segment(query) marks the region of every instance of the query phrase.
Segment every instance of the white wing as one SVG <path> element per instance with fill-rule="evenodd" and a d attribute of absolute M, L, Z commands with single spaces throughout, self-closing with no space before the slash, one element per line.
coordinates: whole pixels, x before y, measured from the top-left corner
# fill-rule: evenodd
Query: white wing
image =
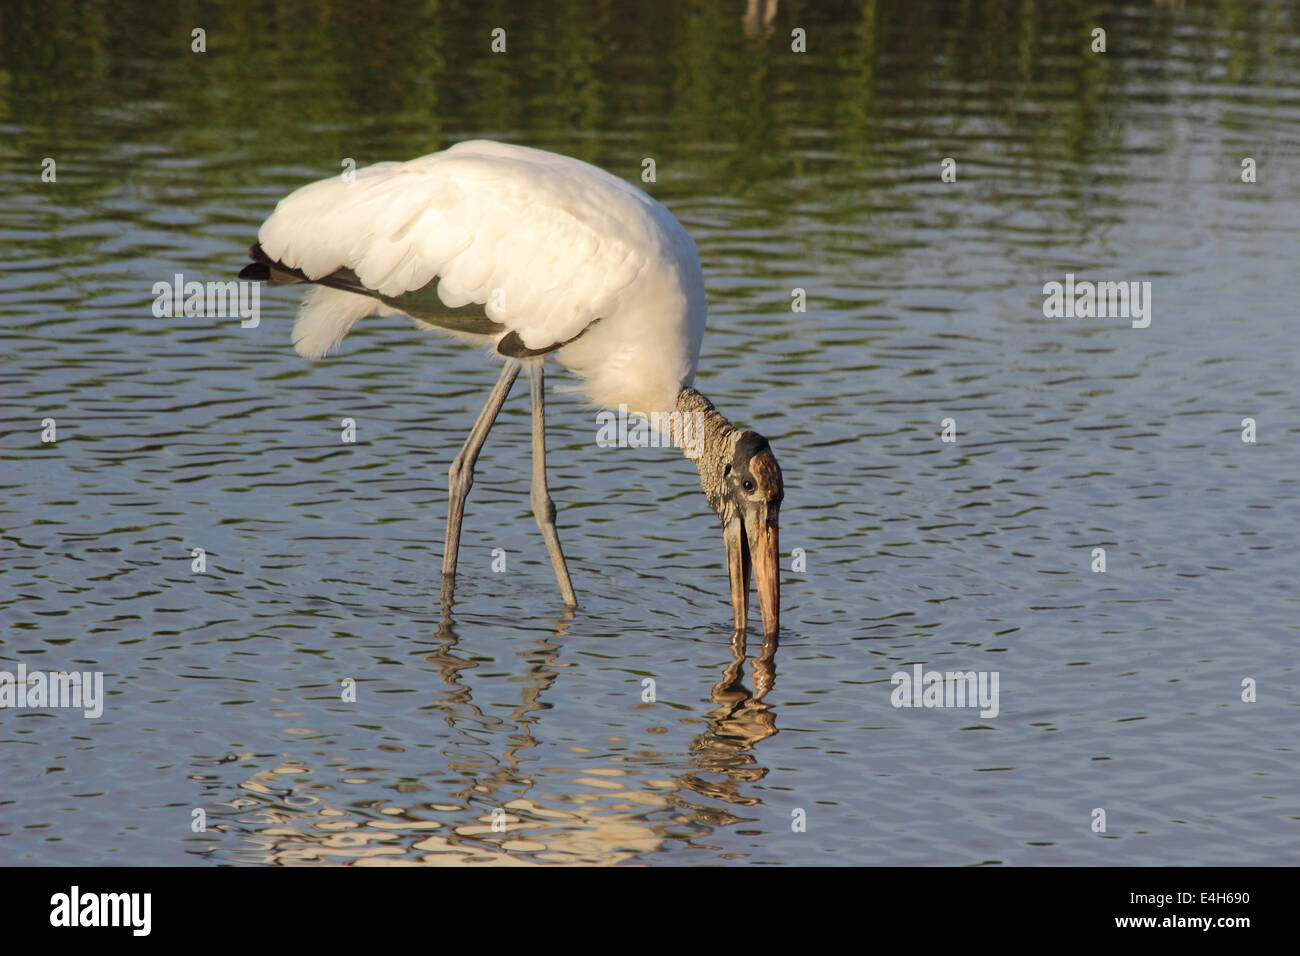
<path fill-rule="evenodd" d="M 489 318 L 516 333 L 528 349 L 543 349 L 575 338 L 595 320 L 615 313 L 642 271 L 678 254 L 681 229 L 664 208 L 631 185 L 587 163 L 543 151 L 486 141 L 470 141 L 406 163 L 383 163 L 357 170 L 351 183 L 338 176 L 310 184 L 285 197 L 259 231 L 259 243 L 269 256 L 318 280 L 344 267 L 352 270 L 367 289 L 391 298 L 420 289 L 436 280 L 438 298 L 449 308 L 482 303 Z M 296 347 L 303 354 L 318 358 L 339 342 L 358 318 L 383 307 L 378 299 L 317 287 L 308 298 L 295 331 Z"/>

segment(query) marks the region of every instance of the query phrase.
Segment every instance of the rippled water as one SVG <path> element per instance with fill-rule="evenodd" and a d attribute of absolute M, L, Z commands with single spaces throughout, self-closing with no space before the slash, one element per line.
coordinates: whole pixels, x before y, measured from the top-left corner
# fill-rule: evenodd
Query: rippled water
<path fill-rule="evenodd" d="M 499 24 L 466 2 L 398 19 L 349 3 L 277 4 L 190 21 L 186 13 L 130 2 L 110 19 L 62 4 L 8 3 L 0 13 L 1 236 L 0 669 L 103 671 L 108 703 L 98 719 L 61 709 L 0 710 L 0 861 L 7 863 L 1124 863 L 1295 863 L 1298 855 L 1296 733 L 1298 356 L 1293 286 L 1299 247 L 1300 19 L 1290 3 L 1203 3 L 1107 7 L 1108 52 L 1089 52 L 1094 7 L 1083 3 L 780 5 L 766 35 L 739 4 L 573 4 Z M 549 398 L 550 485 L 581 608 L 565 613 L 530 510 L 527 388 L 518 385 L 481 458 L 464 534 L 457 605 L 444 617 L 436 602 L 448 464 L 495 378 L 480 353 L 384 318 L 363 321 L 335 359 L 307 364 L 288 343 L 298 292 L 263 289 L 262 322 L 152 316 L 155 281 L 230 278 L 277 198 L 343 162 L 410 158 L 477 135 L 565 151 L 639 182 L 644 156 L 658 163 L 650 192 L 668 204 L 699 242 L 712 308 L 697 383 L 726 413 L 770 436 L 786 473 L 781 646 L 733 657 L 721 540 L 690 463 L 671 451 L 596 448 L 594 415 L 562 391 Z M 890 676 L 913 666 L 1000 675 L 1000 713 L 892 707 Z M 1065 277 L 1152 283 L 1152 320 L 1044 318 L 1042 285 Z M 507 54 L 486 52 L 496 25 L 509 33 Z M 207 53 L 189 52 L 193 27 L 207 29 Z M 789 52 L 793 28 L 807 30 L 808 53 Z M 340 442 L 340 419 L 357 421 L 357 443 Z M 957 160 L 957 182 L 940 181 L 942 158 Z M 193 573 L 191 548 L 207 550 L 207 573 Z M 1257 182 L 1241 182 L 1242 158 L 1257 161 Z M 806 290 L 807 312 L 791 313 L 792 289 Z"/>

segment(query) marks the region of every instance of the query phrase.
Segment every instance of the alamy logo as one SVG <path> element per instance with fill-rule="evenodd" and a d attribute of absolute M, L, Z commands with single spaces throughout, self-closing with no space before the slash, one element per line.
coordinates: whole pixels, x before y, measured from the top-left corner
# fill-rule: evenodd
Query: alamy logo
<path fill-rule="evenodd" d="M 648 416 L 640 412 L 629 412 L 626 404 L 620 404 L 617 413 L 607 409 L 596 414 L 596 421 L 599 426 L 596 441 L 597 447 L 680 447 L 687 458 L 695 459 L 701 454 L 703 442 L 703 415 L 698 412 L 686 414 L 679 412 L 653 412 Z"/>
<path fill-rule="evenodd" d="M 27 671 L 26 665 L 20 662 L 16 674 L 6 670 L 0 670 L 0 708 L 33 709 L 65 708 L 82 709 L 84 718 L 99 718 L 103 711 L 103 672 L 59 672 Z"/>
<path fill-rule="evenodd" d="M 56 927 L 131 927 L 135 936 L 149 936 L 151 929 L 151 893 L 81 893 L 78 886 L 73 885 L 69 893 L 54 894 L 51 898 L 50 925 Z"/>
<path fill-rule="evenodd" d="M 891 682 L 896 686 L 890 697 L 894 707 L 955 708 L 981 707 L 980 717 L 995 718 L 999 712 L 999 672 L 956 672 L 924 671 L 922 664 L 915 664 L 911 673 L 900 671 L 892 675 Z"/>
<path fill-rule="evenodd" d="M 1043 313 L 1046 318 L 1098 318 L 1119 317 L 1131 319 L 1131 327 L 1142 329 L 1150 326 L 1152 315 L 1151 281 L 1116 282 L 1112 281 L 1094 282 L 1085 280 L 1076 282 L 1073 273 L 1066 273 L 1065 282 L 1049 281 L 1043 285 L 1044 302 Z"/>
<path fill-rule="evenodd" d="M 152 312 L 155 317 L 166 318 L 185 316 L 202 316 L 211 318 L 240 317 L 242 328 L 256 328 L 260 322 L 260 282 L 235 280 L 200 282 L 196 280 L 185 281 L 182 273 L 176 273 L 172 284 L 160 280 L 153 285 L 152 292 L 155 297 Z"/>

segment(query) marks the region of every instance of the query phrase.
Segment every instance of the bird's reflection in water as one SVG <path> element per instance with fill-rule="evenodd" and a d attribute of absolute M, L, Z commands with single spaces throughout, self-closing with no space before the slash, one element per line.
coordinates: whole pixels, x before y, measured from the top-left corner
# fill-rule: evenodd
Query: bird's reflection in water
<path fill-rule="evenodd" d="M 742 17 L 742 31 L 745 37 L 752 38 L 770 35 L 773 31 L 773 22 L 777 14 L 778 0 L 747 0 L 747 7 Z"/>
<path fill-rule="evenodd" d="M 543 699 L 566 666 L 561 660 L 562 640 L 572 625 L 573 611 L 564 611 L 549 632 L 516 653 L 522 665 L 510 681 L 520 687 L 520 702 L 505 720 L 485 712 L 475 701 L 468 679 L 480 663 L 463 655 L 451 607 L 445 607 L 441 623 L 420 656 L 444 682 L 427 707 L 440 712 L 449 731 L 437 744 L 446 763 L 415 781 L 384 783 L 375 771 L 355 766 L 355 761 L 321 761 L 331 769 L 344 765 L 338 787 L 309 781 L 315 767 L 290 759 L 241 781 L 239 797 L 223 802 L 226 813 L 214 812 L 211 830 L 241 834 L 243 844 L 237 849 L 195 837 L 195 853 L 241 862 L 274 865 L 441 865 L 614 864 L 653 853 L 688 826 L 693 847 L 714 828 L 745 820 L 715 804 L 752 807 L 761 802 L 741 789 L 767 775 L 752 753 L 755 744 L 777 732 L 774 710 L 763 700 L 774 684 L 776 639 L 765 639 L 753 663 L 753 691 L 743 686 L 746 645 L 743 635 L 732 637 L 730 659 L 712 690 L 706 729 L 691 741 L 688 754 L 622 752 L 584 762 L 580 771 L 547 769 L 536 781 L 527 768 L 539 764 L 526 753 L 542 745 L 533 732 L 550 706 Z M 335 789 L 379 784 L 388 793 L 438 794 L 407 807 L 389 796 L 340 805 Z M 257 755 L 230 757 L 241 762 Z"/>
<path fill-rule="evenodd" d="M 769 771 L 758 763 L 752 751 L 757 743 L 777 733 L 775 713 L 763 699 L 775 684 L 776 636 L 764 638 L 759 653 L 753 660 L 753 692 L 743 685 L 743 669 L 746 658 L 746 641 L 743 632 L 733 633 L 731 643 L 732 659 L 710 693 L 715 706 L 707 715 L 708 728 L 691 741 L 692 761 L 697 769 L 679 778 L 682 787 L 702 796 L 736 806 L 756 806 L 761 800 L 741 792 L 741 785 L 762 779 Z M 699 821 L 716 826 L 733 824 L 744 819 L 721 809 L 680 799 L 679 804 L 690 808 L 699 815 Z M 703 778 L 704 773 L 720 776 L 721 780 Z"/>
<path fill-rule="evenodd" d="M 425 662 L 434 666 L 445 684 L 445 691 L 434 696 L 431 706 L 442 712 L 445 723 L 452 732 L 456 756 L 449 753 L 448 770 L 466 779 L 465 787 L 455 795 L 466 807 L 498 794 L 526 792 L 534 782 L 520 768 L 520 753 L 538 746 L 532 735 L 533 713 L 546 709 L 540 697 L 556 680 L 560 645 L 556 642 L 566 634 L 573 618 L 573 610 L 565 608 L 555 622 L 551 633 L 540 638 L 533 647 L 517 654 L 526 667 L 513 681 L 520 685 L 521 703 L 510 715 L 516 731 L 507 736 L 508 745 L 499 759 L 494 757 L 486 742 L 497 738 L 507 722 L 485 714 L 474 702 L 469 687 L 462 681 L 462 672 L 477 667 L 477 663 L 458 655 L 459 639 L 452 614 L 452 603 L 443 599 L 441 620 L 436 635 L 437 648 L 423 657 Z M 484 732 L 482 737 L 474 733 L 476 729 Z"/>

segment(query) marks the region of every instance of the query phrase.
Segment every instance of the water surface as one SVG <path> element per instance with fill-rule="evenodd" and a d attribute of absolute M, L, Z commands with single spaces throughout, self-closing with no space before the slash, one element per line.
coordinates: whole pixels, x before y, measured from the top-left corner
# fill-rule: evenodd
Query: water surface
<path fill-rule="evenodd" d="M 1288 2 L 1095 5 L 1080 2 L 780 4 L 767 32 L 737 3 L 590 3 L 529 14 L 455 1 L 384 17 L 355 2 L 280 2 L 203 15 L 132 1 L 105 12 L 70 4 L 7 3 L 0 13 L 0 230 L 6 254 L 0 294 L 0 669 L 102 670 L 109 699 L 98 719 L 61 709 L 0 710 L 0 862 L 15 864 L 527 863 L 772 864 L 1271 864 L 1300 858 L 1296 733 L 1297 349 L 1293 284 L 1300 253 L 1300 17 Z M 277 198 L 343 163 L 409 158 L 480 136 L 578 155 L 641 185 L 672 208 L 700 245 L 711 309 L 697 383 L 728 415 L 770 437 L 785 471 L 781 646 L 732 652 L 721 540 L 689 461 L 665 449 L 597 449 L 594 413 L 562 390 L 548 398 L 551 489 L 581 608 L 565 612 L 529 508 L 528 390 L 518 385 L 481 457 L 462 544 L 458 603 L 444 616 L 436 601 L 448 465 L 495 377 L 480 352 L 384 318 L 363 321 L 332 360 L 308 364 L 289 347 L 298 291 L 263 289 L 262 322 L 152 315 L 154 282 L 232 277 Z M 1152 283 L 1152 323 L 1043 317 L 1043 284 L 1066 277 Z M 890 676 L 914 666 L 1000 674 L 1000 713 L 892 707 Z M 1088 49 L 1095 25 L 1108 29 L 1106 54 Z M 507 29 L 507 53 L 488 52 L 496 26 Z M 340 442 L 340 419 L 357 421 L 357 442 Z M 193 28 L 205 28 L 207 53 L 190 52 Z M 193 573 L 191 548 L 206 549 L 207 573 Z M 789 49 L 794 28 L 807 31 L 807 54 Z"/>

